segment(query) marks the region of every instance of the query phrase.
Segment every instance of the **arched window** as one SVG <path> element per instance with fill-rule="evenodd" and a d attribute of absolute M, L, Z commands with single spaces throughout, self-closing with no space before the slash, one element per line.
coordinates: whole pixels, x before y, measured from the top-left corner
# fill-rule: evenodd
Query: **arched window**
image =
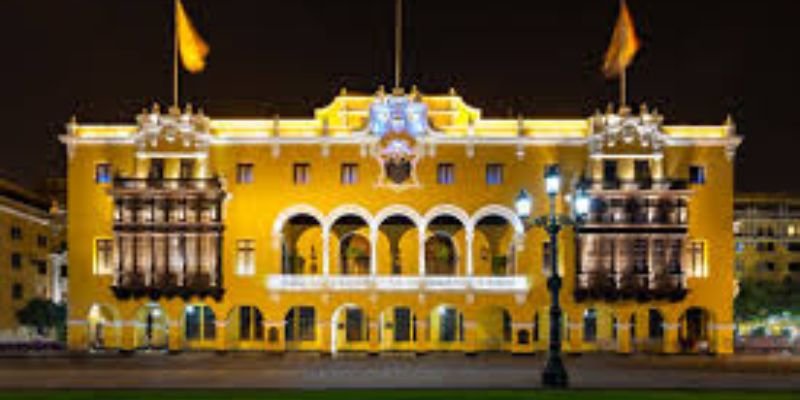
<path fill-rule="evenodd" d="M 315 309 L 309 306 L 292 307 L 287 313 L 285 319 L 285 340 L 290 342 L 295 341 L 314 341 L 316 332 Z"/>
<path fill-rule="evenodd" d="M 658 340 L 662 339 L 664 334 L 663 329 L 663 317 L 661 313 L 656 309 L 649 309 L 648 317 L 648 335 L 649 339 Z"/>
<path fill-rule="evenodd" d="M 591 308 L 584 311 L 583 332 L 583 337 L 585 342 L 595 342 L 597 338 L 597 324 L 596 309 Z"/>
<path fill-rule="evenodd" d="M 185 310 L 185 339 L 191 341 L 205 341 L 214 340 L 216 336 L 216 322 L 215 315 L 211 307 L 204 305 L 188 305 Z"/>
<path fill-rule="evenodd" d="M 262 314 L 258 308 L 253 306 L 243 306 L 238 308 L 239 328 L 239 340 L 247 341 L 248 340 L 253 340 L 260 341 L 264 339 L 263 320 Z"/>
<path fill-rule="evenodd" d="M 431 275 L 456 275 L 456 252 L 452 238 L 448 235 L 438 233 L 429 237 L 425 243 L 425 264 L 427 273 Z"/>

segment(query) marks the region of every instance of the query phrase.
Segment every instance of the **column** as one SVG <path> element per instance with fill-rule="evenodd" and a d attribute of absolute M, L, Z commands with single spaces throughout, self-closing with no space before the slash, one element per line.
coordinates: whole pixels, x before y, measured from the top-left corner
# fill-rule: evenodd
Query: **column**
<path fill-rule="evenodd" d="M 617 315 L 617 352 L 626 354 L 631 353 L 632 348 L 631 343 L 632 339 L 630 333 L 631 324 L 629 323 L 630 319 L 630 313 L 619 312 Z"/>
<path fill-rule="evenodd" d="M 734 351 L 734 323 L 729 322 L 715 324 L 709 323 L 711 329 L 710 336 L 712 345 L 711 350 L 718 355 L 731 355 Z"/>
<path fill-rule="evenodd" d="M 330 245 L 329 241 L 330 231 L 330 227 L 326 225 L 322 229 L 322 243 L 323 247 L 322 252 L 323 276 L 330 276 L 330 257 L 329 253 Z"/>
<path fill-rule="evenodd" d="M 426 273 L 425 250 L 426 230 L 427 228 L 425 224 L 422 224 L 418 230 L 418 244 L 419 260 L 418 258 L 419 274 L 421 276 L 425 276 Z"/>
<path fill-rule="evenodd" d="M 371 250 L 370 259 L 370 275 L 373 276 L 377 275 L 378 251 L 377 253 L 378 239 L 378 229 L 374 226 L 370 226 L 370 252 Z"/>
<path fill-rule="evenodd" d="M 168 348 L 169 352 L 174 353 L 182 351 L 182 332 L 180 319 L 171 319 L 167 321 L 168 325 Z"/>
<path fill-rule="evenodd" d="M 680 349 L 679 342 L 679 324 L 674 322 L 671 318 L 663 323 L 663 330 L 664 334 L 663 339 L 663 352 L 669 354 L 673 354 L 678 353 Z"/>
<path fill-rule="evenodd" d="M 376 353 L 380 352 L 380 339 L 379 332 L 380 328 L 381 320 L 379 313 L 381 311 L 377 310 L 371 309 L 367 315 L 368 316 L 367 320 L 369 333 L 369 353 Z"/>
<path fill-rule="evenodd" d="M 135 342 L 135 325 L 133 321 L 115 321 L 111 323 L 114 328 L 119 334 L 119 348 L 124 352 L 131 352 L 134 350 Z M 107 347 L 111 347 L 111 338 L 106 336 Z M 106 328 L 106 332 L 110 331 Z"/>
<path fill-rule="evenodd" d="M 227 323 L 223 320 L 216 320 L 215 323 L 215 337 L 214 346 L 216 351 L 226 351 L 226 327 Z M 224 314 L 220 316 L 225 317 Z"/>
<path fill-rule="evenodd" d="M 465 231 L 465 237 L 466 247 L 465 251 L 466 257 L 466 275 L 470 277 L 474 275 L 473 258 L 473 248 L 474 232 L 473 228 L 467 228 Z"/>

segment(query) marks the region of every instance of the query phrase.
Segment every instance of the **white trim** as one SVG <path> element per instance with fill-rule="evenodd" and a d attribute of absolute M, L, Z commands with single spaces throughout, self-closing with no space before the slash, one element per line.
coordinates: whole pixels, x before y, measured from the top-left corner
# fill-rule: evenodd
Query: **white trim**
<path fill-rule="evenodd" d="M 424 225 L 426 228 L 431 224 L 429 223 L 437 217 L 449 215 L 459 220 L 465 229 L 470 229 L 471 225 L 469 215 L 461 208 L 452 204 L 441 204 L 433 207 L 427 211 L 423 217 Z"/>
<path fill-rule="evenodd" d="M 365 208 L 356 204 L 344 204 L 331 211 L 326 217 L 324 222 L 327 227 L 330 228 L 335 224 L 338 219 L 347 215 L 354 215 L 363 219 L 368 227 L 373 226 L 373 218 L 370 212 Z"/>
<path fill-rule="evenodd" d="M 393 204 L 382 209 L 374 216 L 373 221 L 374 226 L 379 229 L 380 225 L 387 219 L 393 216 L 404 216 L 411 220 L 418 229 L 423 225 L 423 217 L 413 208 L 404 204 Z"/>
<path fill-rule="evenodd" d="M 31 222 L 46 226 L 50 225 L 50 220 L 43 218 L 34 216 L 6 205 L 0 204 L 0 211 Z M 17 201 L 9 199 L 11 201 Z M 31 207 L 26 205 L 25 205 L 27 207 Z"/>
<path fill-rule="evenodd" d="M 526 276 L 476 277 L 454 276 L 373 276 L 368 275 L 356 276 L 293 275 L 273 274 L 266 277 L 265 285 L 268 291 L 303 292 L 328 291 L 339 292 L 361 292 L 375 290 L 382 292 L 406 292 L 410 291 L 429 292 L 479 292 L 501 294 L 528 293 L 531 287 L 530 280 Z"/>
<path fill-rule="evenodd" d="M 491 216 L 498 216 L 504 218 L 514 229 L 517 235 L 523 235 L 525 232 L 523 224 L 517 214 L 508 207 L 498 204 L 491 204 L 481 208 L 474 213 L 470 219 L 469 224 L 474 228 L 476 228 L 481 219 Z"/>

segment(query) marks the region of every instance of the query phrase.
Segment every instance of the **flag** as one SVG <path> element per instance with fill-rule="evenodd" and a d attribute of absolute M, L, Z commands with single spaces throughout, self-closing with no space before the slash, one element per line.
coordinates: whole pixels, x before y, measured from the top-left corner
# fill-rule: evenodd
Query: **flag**
<path fill-rule="evenodd" d="M 603 66 L 603 71 L 606 76 L 610 78 L 620 75 L 632 61 L 640 47 L 640 43 L 635 31 L 634 23 L 626 4 L 623 0 L 621 4 L 620 12 L 605 59 Z"/>
<path fill-rule="evenodd" d="M 197 73 L 201 71 L 205 68 L 205 59 L 209 52 L 209 47 L 203 40 L 194 28 L 191 21 L 188 17 L 180 0 L 176 0 L 176 12 L 175 16 L 176 32 L 180 56 L 183 65 L 185 69 L 192 73 Z"/>

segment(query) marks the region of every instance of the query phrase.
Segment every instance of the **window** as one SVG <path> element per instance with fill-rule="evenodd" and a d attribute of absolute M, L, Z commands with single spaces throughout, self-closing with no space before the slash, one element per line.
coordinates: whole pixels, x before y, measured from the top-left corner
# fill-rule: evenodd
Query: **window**
<path fill-rule="evenodd" d="M 15 301 L 16 300 L 22 299 L 23 295 L 23 288 L 21 284 L 19 283 L 14 283 L 12 286 L 12 297 Z"/>
<path fill-rule="evenodd" d="M 250 239 L 237 241 L 237 263 L 236 274 L 242 276 L 251 276 L 255 274 L 255 241 Z"/>
<path fill-rule="evenodd" d="M 102 275 L 111 274 L 113 269 L 113 241 L 110 239 L 97 239 L 95 245 L 95 274 Z"/>
<path fill-rule="evenodd" d="M 364 313 L 360 308 L 347 308 L 345 312 L 345 338 L 347 342 L 358 342 L 366 340 L 365 329 L 366 327 Z"/>
<path fill-rule="evenodd" d="M 202 305 L 188 305 L 185 310 L 185 336 L 187 340 L 194 341 L 205 341 L 214 340 L 216 336 L 216 327 L 215 316 L 212 309 L 208 306 Z"/>
<path fill-rule="evenodd" d="M 236 177 L 237 183 L 242 184 L 248 184 L 253 183 L 253 164 L 249 163 L 242 163 L 237 164 Z"/>
<path fill-rule="evenodd" d="M 773 252 L 775 249 L 775 243 L 773 242 L 760 242 L 756 244 L 756 250 L 760 252 Z"/>
<path fill-rule="evenodd" d="M 583 332 L 583 341 L 592 343 L 597 340 L 597 314 L 595 309 L 591 308 L 584 311 Z"/>
<path fill-rule="evenodd" d="M 456 309 L 452 308 L 441 308 L 439 311 L 439 340 L 442 342 L 455 342 L 457 339 L 458 325 L 458 313 Z"/>
<path fill-rule="evenodd" d="M 705 169 L 701 166 L 689 166 L 689 177 L 690 183 L 695 184 L 704 184 L 706 181 Z"/>
<path fill-rule="evenodd" d="M 11 264 L 12 268 L 17 269 L 21 268 L 22 262 L 22 257 L 20 253 L 11 253 Z"/>
<path fill-rule="evenodd" d="M 612 315 L 610 323 L 611 323 L 611 338 L 616 341 L 618 337 L 618 324 L 616 316 Z"/>
<path fill-rule="evenodd" d="M 634 178 L 636 182 L 642 183 L 650 181 L 651 179 L 650 162 L 647 160 L 634 160 Z"/>
<path fill-rule="evenodd" d="M 291 308 L 286 317 L 285 324 L 285 341 L 314 341 L 316 337 L 315 332 L 316 334 L 315 308 L 308 306 L 301 306 Z"/>
<path fill-rule="evenodd" d="M 799 273 L 800 271 L 800 262 L 792 262 L 788 264 L 788 270 L 793 273 Z"/>
<path fill-rule="evenodd" d="M 437 183 L 441 185 L 449 185 L 454 183 L 454 165 L 451 163 L 440 163 L 437 167 Z"/>
<path fill-rule="evenodd" d="M 507 310 L 503 310 L 502 319 L 503 325 L 502 323 L 503 331 L 503 340 L 506 342 L 511 342 L 513 333 L 513 326 L 512 319 L 510 314 Z"/>
<path fill-rule="evenodd" d="M 634 272 L 640 274 L 645 274 L 649 272 L 648 259 L 648 241 L 645 239 L 635 239 L 633 242 L 633 247 L 632 251 L 633 257 Z"/>
<path fill-rule="evenodd" d="M 154 158 L 150 160 L 150 166 L 148 174 L 148 178 L 154 180 L 160 180 L 164 178 L 164 160 L 159 158 Z"/>
<path fill-rule="evenodd" d="M 786 245 L 787 247 L 787 249 L 791 252 L 800 252 L 800 242 L 790 242 Z"/>
<path fill-rule="evenodd" d="M 494 163 L 492 164 L 487 164 L 486 169 L 486 183 L 489 185 L 499 185 L 503 183 L 503 170 L 504 166 L 501 164 Z"/>
<path fill-rule="evenodd" d="M 603 181 L 608 183 L 617 182 L 618 178 L 617 160 L 603 160 Z"/>
<path fill-rule="evenodd" d="M 47 275 L 47 262 L 43 260 L 38 260 L 35 262 L 37 269 L 37 273 L 40 275 Z"/>
<path fill-rule="evenodd" d="M 252 340 L 264 340 L 263 317 L 258 308 L 250 306 L 239 307 L 239 339 L 243 341 Z"/>
<path fill-rule="evenodd" d="M 655 340 L 659 340 L 663 338 L 664 333 L 663 320 L 663 316 L 658 310 L 654 309 L 649 309 L 648 317 L 648 335 L 649 339 Z"/>
<path fill-rule="evenodd" d="M 112 178 L 111 164 L 106 163 L 96 164 L 95 175 L 95 182 L 99 184 L 107 184 L 111 182 Z"/>
<path fill-rule="evenodd" d="M 538 312 L 536 312 L 534 316 L 533 331 L 533 341 L 537 343 L 540 339 L 540 320 Z"/>
<path fill-rule="evenodd" d="M 394 342 L 407 342 L 411 340 L 411 312 L 409 308 L 405 307 L 398 307 L 394 309 Z"/>
<path fill-rule="evenodd" d="M 37 235 L 37 246 L 40 248 L 46 248 L 48 244 L 48 240 L 47 236 L 43 235 Z"/>
<path fill-rule="evenodd" d="M 12 226 L 10 229 L 10 235 L 13 240 L 21 240 L 23 235 L 22 234 L 22 229 L 18 226 Z"/>
<path fill-rule="evenodd" d="M 795 225 L 790 225 L 792 224 L 788 225 L 786 230 L 787 232 L 787 236 L 792 237 L 796 236 L 797 234 L 797 229 Z"/>
<path fill-rule="evenodd" d="M 707 277 L 707 272 L 705 258 L 706 258 L 705 251 L 705 241 L 693 241 L 690 245 L 690 250 L 691 266 L 694 277 Z"/>
<path fill-rule="evenodd" d="M 340 180 L 342 185 L 352 185 L 358 183 L 358 164 L 352 163 L 345 163 L 341 165 L 341 175 Z"/>
<path fill-rule="evenodd" d="M 179 175 L 181 179 L 190 179 L 194 176 L 194 172 L 195 160 L 191 159 L 180 159 L 180 170 Z"/>
<path fill-rule="evenodd" d="M 305 185 L 309 183 L 310 179 L 310 164 L 306 163 L 295 163 L 293 166 L 293 181 L 295 185 Z"/>

